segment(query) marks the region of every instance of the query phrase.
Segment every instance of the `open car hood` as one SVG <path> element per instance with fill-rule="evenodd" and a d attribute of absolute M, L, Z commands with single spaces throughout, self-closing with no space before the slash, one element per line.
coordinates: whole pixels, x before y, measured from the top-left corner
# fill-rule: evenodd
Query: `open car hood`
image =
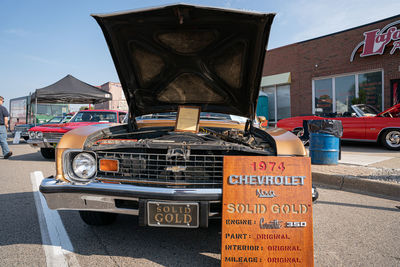
<path fill-rule="evenodd" d="M 395 117 L 399 116 L 400 112 L 400 103 L 398 104 L 397 104 L 376 115 L 378 116 L 382 116 L 387 113 L 389 113 L 393 116 Z"/>
<path fill-rule="evenodd" d="M 100 25 L 108 45 L 126 97 L 132 117 L 154 113 L 176 111 L 179 105 L 199 106 L 201 111 L 233 114 L 254 119 L 265 54 L 271 25 L 275 14 L 264 14 L 232 10 L 179 4 L 143 10 L 96 15 L 92 15 Z"/>

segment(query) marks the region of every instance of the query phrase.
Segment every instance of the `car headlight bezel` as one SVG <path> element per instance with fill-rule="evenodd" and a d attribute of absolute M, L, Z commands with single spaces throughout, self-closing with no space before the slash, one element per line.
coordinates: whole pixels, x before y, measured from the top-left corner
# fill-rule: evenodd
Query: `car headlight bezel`
<path fill-rule="evenodd" d="M 38 131 L 36 132 L 35 133 L 35 138 L 38 139 L 43 139 L 43 132 L 39 131 Z"/>
<path fill-rule="evenodd" d="M 36 132 L 30 131 L 29 132 L 29 138 L 31 139 L 35 139 L 36 134 L 34 133 Z"/>
<path fill-rule="evenodd" d="M 65 179 L 66 179 L 71 182 L 85 183 L 89 183 L 91 181 L 96 177 L 97 171 L 97 158 L 96 154 L 90 151 L 78 150 L 70 149 L 65 151 L 64 151 L 62 156 L 63 160 L 63 172 Z M 86 157 L 88 156 L 92 158 L 92 165 L 93 171 L 89 176 L 85 177 L 80 176 L 76 169 L 74 169 L 74 162 L 76 162 L 78 156 Z M 88 159 L 90 158 L 85 158 Z"/>

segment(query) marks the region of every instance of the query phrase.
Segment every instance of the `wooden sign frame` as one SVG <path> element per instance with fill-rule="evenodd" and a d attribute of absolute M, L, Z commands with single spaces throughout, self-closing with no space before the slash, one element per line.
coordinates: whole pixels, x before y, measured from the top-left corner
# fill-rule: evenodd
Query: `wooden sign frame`
<path fill-rule="evenodd" d="M 196 106 L 179 106 L 176 118 L 175 129 L 175 131 L 180 132 L 194 132 L 194 133 L 198 132 L 199 128 L 200 112 L 200 107 Z"/>
<path fill-rule="evenodd" d="M 223 205 L 221 247 L 221 266 L 314 266 L 313 243 L 312 203 L 311 164 L 309 157 L 281 157 L 259 156 L 224 156 Z"/>

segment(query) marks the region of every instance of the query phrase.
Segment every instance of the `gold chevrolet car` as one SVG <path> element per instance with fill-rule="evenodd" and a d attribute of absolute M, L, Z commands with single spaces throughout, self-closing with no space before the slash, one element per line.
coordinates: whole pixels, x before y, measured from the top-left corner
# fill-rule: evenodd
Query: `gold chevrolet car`
<path fill-rule="evenodd" d="M 255 112 L 268 38 L 274 15 L 178 4 L 158 8 L 109 14 L 93 15 L 102 29 L 118 73 L 129 108 L 127 124 L 118 125 L 100 124 L 74 129 L 63 136 L 56 149 L 56 175 L 43 180 L 40 189 L 51 209 L 66 210 L 77 210 L 85 223 L 92 225 L 112 224 L 118 214 L 138 215 L 139 225 L 161 227 L 183 227 L 188 228 L 207 227 L 209 220 L 221 216 L 223 161 L 225 155 L 305 157 L 306 151 L 301 141 L 294 134 L 278 128 L 264 129 L 259 127 Z"/>

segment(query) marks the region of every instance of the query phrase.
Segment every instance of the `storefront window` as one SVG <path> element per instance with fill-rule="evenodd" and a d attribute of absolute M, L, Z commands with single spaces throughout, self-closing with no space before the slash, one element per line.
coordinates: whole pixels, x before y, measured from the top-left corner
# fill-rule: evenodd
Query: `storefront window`
<path fill-rule="evenodd" d="M 276 120 L 275 111 L 275 86 L 270 86 L 272 87 L 264 87 L 262 91 L 267 95 L 268 99 L 268 120 L 270 121 L 274 121 Z"/>
<path fill-rule="evenodd" d="M 277 86 L 277 92 L 276 90 L 277 96 L 277 116 L 278 120 L 291 117 L 290 104 L 290 86 L 288 85 L 284 85 L 282 86 Z"/>
<path fill-rule="evenodd" d="M 262 88 L 262 90 L 268 98 L 268 118 L 269 122 L 274 123 L 281 119 L 291 117 L 290 102 L 290 85 L 282 85 L 278 86 L 271 86 Z"/>
<path fill-rule="evenodd" d="M 359 96 L 357 100 L 357 103 L 367 104 L 371 105 L 375 107 L 379 110 L 382 110 L 382 72 L 374 72 L 372 73 L 358 74 L 359 88 Z"/>
<path fill-rule="evenodd" d="M 344 114 L 346 112 L 350 112 L 353 99 L 355 98 L 355 76 L 353 75 L 349 75 L 351 76 L 347 76 L 339 77 L 335 78 L 335 94 L 336 102 L 335 100 L 336 108 L 336 113 L 340 116 Z"/>
<path fill-rule="evenodd" d="M 334 114 L 341 116 L 348 112 L 351 112 L 350 105 L 359 104 L 367 104 L 373 106 L 378 110 L 382 111 L 382 71 L 376 71 L 378 72 L 364 73 L 314 80 L 313 82 L 314 88 L 314 102 L 313 113 L 317 115 L 327 115 Z"/>
<path fill-rule="evenodd" d="M 325 114 L 332 113 L 333 111 L 332 98 L 333 100 L 332 84 L 332 80 L 330 77 L 329 79 L 317 80 L 315 82 L 315 114 L 320 114 L 324 113 Z"/>

